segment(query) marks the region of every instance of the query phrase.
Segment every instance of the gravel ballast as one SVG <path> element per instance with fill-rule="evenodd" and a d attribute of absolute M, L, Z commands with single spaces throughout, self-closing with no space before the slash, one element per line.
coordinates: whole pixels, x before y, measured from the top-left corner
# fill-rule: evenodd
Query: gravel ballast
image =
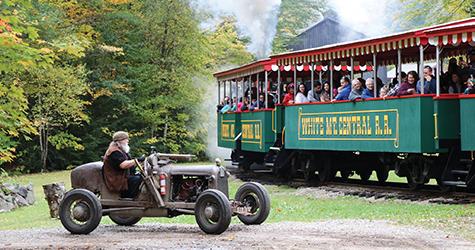
<path fill-rule="evenodd" d="M 292 222 L 268 223 L 257 226 L 247 226 L 240 224 L 232 224 L 227 231 L 220 235 L 206 235 L 195 225 L 169 224 L 141 224 L 131 227 L 124 227 L 113 225 L 100 225 L 95 231 L 88 235 L 72 235 L 63 228 L 4 231 L 0 232 L 0 249 L 35 248 L 95 249 L 99 248 L 110 249 L 171 249 L 252 249 L 256 248 L 265 249 L 366 249 L 370 248 L 399 249 L 475 249 L 475 242 L 468 241 L 440 231 L 391 224 L 385 221 L 351 220 L 332 220 L 307 223 Z"/>

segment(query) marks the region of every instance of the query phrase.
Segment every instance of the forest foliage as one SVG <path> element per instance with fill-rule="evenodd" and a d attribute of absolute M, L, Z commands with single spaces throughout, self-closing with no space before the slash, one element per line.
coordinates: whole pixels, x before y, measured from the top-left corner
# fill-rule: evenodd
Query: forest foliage
<path fill-rule="evenodd" d="M 199 13 L 192 9 L 189 0 L 93 0 L 86 1 L 35 0 L 0 0 L 0 167 L 25 172 L 47 171 L 99 160 L 106 148 L 114 131 L 125 130 L 131 134 L 132 153 L 136 155 L 148 152 L 150 146 L 155 146 L 159 151 L 175 153 L 192 153 L 205 158 L 205 141 L 207 130 L 199 121 L 204 115 L 200 105 L 205 97 L 205 87 L 195 82 L 196 77 L 208 79 L 213 84 L 212 74 L 221 64 L 242 64 L 254 59 L 246 49 L 246 41 L 239 38 L 234 19 L 224 19 L 216 29 L 205 30 L 200 27 Z"/>
<path fill-rule="evenodd" d="M 114 131 L 125 130 L 131 134 L 132 154 L 138 155 L 148 152 L 150 145 L 163 152 L 197 154 L 201 159 L 206 157 L 206 136 L 208 129 L 203 120 L 213 112 L 205 111 L 200 107 L 209 96 L 209 84 L 214 84 L 212 73 L 227 66 L 246 64 L 255 58 L 246 50 L 250 38 L 243 37 L 237 29 L 236 18 L 223 16 L 213 28 L 202 28 L 203 18 L 212 18 L 212 14 L 193 8 L 193 0 L 0 0 L 0 168 L 25 172 L 32 172 L 62 169 L 87 162 L 100 160 Z M 394 22 L 398 30 L 419 27 L 474 16 L 474 0 L 455 1 L 441 0 L 399 0 L 402 7 Z M 274 54 L 287 51 L 288 46 L 303 29 L 320 20 L 328 8 L 328 0 L 282 0 L 272 50 Z"/>

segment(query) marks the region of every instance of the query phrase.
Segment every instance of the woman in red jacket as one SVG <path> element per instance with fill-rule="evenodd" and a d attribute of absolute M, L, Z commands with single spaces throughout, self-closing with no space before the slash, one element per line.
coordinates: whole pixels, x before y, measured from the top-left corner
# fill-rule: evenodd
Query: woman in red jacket
<path fill-rule="evenodd" d="M 294 84 L 289 84 L 287 87 L 287 94 L 285 95 L 282 103 L 283 105 L 292 104 L 294 103 Z"/>

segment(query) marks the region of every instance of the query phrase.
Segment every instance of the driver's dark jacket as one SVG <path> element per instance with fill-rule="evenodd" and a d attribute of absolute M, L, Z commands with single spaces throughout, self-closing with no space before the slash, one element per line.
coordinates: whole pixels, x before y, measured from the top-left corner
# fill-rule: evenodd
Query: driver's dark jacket
<path fill-rule="evenodd" d="M 130 156 L 124 152 L 118 147 L 115 145 L 111 144 L 107 150 L 104 156 L 103 169 L 103 175 L 105 184 L 108 189 L 112 192 L 120 192 L 127 191 L 128 187 L 127 179 L 129 171 L 128 169 L 121 169 L 119 165 L 124 161 L 130 159 Z"/>

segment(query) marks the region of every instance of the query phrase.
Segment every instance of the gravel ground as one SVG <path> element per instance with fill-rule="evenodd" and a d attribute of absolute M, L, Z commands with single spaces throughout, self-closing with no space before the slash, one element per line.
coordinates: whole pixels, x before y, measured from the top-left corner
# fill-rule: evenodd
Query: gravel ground
<path fill-rule="evenodd" d="M 197 225 L 160 224 L 143 224 L 132 227 L 123 227 L 112 225 L 102 225 L 89 235 L 71 235 L 64 228 L 2 231 L 0 235 L 0 249 L 35 248 L 72 249 L 95 249 L 99 248 L 110 249 L 202 249 L 249 249 L 253 248 L 264 249 L 365 249 L 373 248 L 386 249 L 475 249 L 475 242 L 467 241 L 440 231 L 393 225 L 385 221 L 351 220 L 332 220 L 309 223 L 290 222 L 265 224 L 258 226 L 246 226 L 241 224 L 231 225 L 227 231 L 220 235 L 207 235 L 200 231 Z"/>

